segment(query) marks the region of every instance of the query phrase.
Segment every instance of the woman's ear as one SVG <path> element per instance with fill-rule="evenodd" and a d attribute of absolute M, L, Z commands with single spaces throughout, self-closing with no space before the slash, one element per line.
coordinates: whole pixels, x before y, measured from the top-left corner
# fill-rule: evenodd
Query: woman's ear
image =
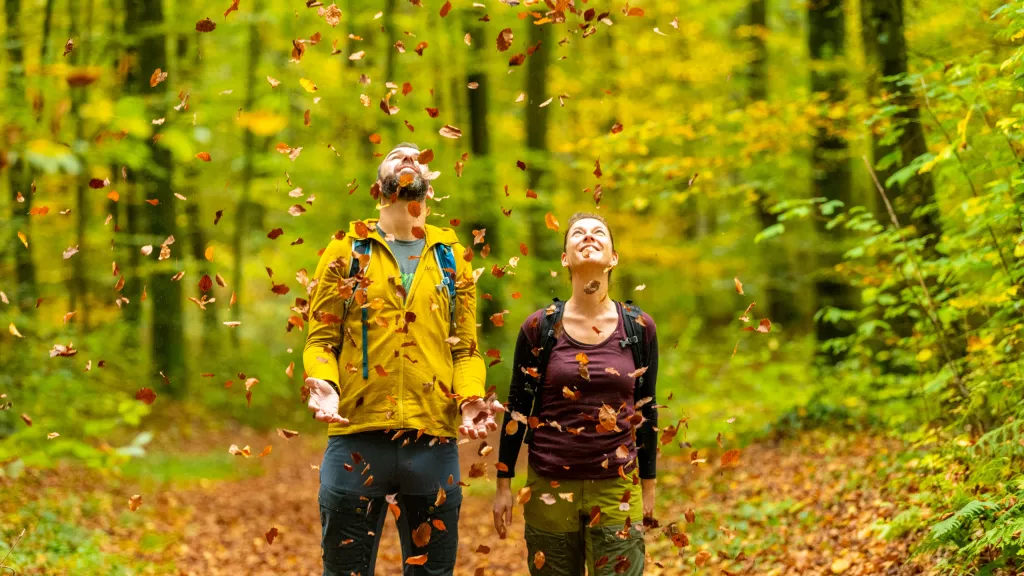
<path fill-rule="evenodd" d="M 613 267 L 617 266 L 619 258 L 617 252 L 613 251 L 611 257 L 611 259 L 610 266 Z"/>

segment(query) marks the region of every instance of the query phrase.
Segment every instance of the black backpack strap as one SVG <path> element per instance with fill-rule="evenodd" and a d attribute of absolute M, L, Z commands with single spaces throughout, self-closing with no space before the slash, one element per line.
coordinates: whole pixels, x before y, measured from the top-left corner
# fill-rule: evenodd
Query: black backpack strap
<path fill-rule="evenodd" d="M 623 316 L 626 339 L 620 341 L 620 347 L 631 346 L 634 362 L 637 369 L 648 365 L 649 357 L 645 335 L 645 328 L 641 323 L 642 310 L 630 300 L 618 304 Z M 643 383 L 643 374 L 636 380 L 637 387 Z"/>
<path fill-rule="evenodd" d="M 541 390 L 546 374 L 547 365 L 552 351 L 562 330 L 561 325 L 564 308 L 564 302 L 555 297 L 551 306 L 546 309 L 545 313 L 540 319 L 538 327 L 538 347 L 540 351 L 538 357 L 537 370 L 539 375 L 530 391 L 533 396 L 533 403 L 530 415 L 538 417 L 541 411 Z M 529 444 L 533 434 L 533 429 L 528 429 L 524 441 Z"/>

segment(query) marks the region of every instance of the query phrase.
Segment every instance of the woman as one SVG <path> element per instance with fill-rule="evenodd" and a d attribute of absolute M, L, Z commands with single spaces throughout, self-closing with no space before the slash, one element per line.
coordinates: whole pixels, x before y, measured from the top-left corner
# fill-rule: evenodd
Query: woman
<path fill-rule="evenodd" d="M 529 447 L 527 486 L 517 497 L 524 507 L 530 575 L 582 575 L 624 574 L 639 575 L 644 571 L 645 544 L 638 520 L 653 517 L 654 509 L 657 446 L 655 396 L 658 357 L 655 322 L 634 307 L 611 300 L 607 295 L 611 271 L 619 262 L 607 222 L 597 214 L 577 213 L 568 222 L 561 261 L 571 277 L 572 295 L 569 300 L 535 312 L 523 323 L 517 341 L 506 418 L 501 437 L 494 521 L 499 537 L 505 538 L 512 519 L 513 498 L 510 486 L 524 434 Z"/>

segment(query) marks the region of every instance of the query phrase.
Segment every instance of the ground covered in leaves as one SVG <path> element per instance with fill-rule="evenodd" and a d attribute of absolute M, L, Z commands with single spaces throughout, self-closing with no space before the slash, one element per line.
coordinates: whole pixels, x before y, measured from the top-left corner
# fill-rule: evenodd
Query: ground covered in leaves
<path fill-rule="evenodd" d="M 8 564 L 23 574 L 126 574 L 235 575 L 320 574 L 317 466 L 325 438 L 264 436 L 237 430 L 229 436 L 219 434 L 186 444 L 189 451 L 171 456 L 150 455 L 162 463 L 158 468 L 135 470 L 115 478 L 72 468 L 27 475 L 0 485 L 8 540 L 12 525 L 29 527 L 24 540 Z M 648 574 L 712 573 L 717 574 L 926 574 L 926 562 L 909 556 L 913 535 L 892 542 L 879 537 L 879 527 L 896 513 L 906 494 L 888 494 L 883 487 L 892 476 L 911 474 L 899 464 L 899 445 L 880 439 L 807 434 L 795 440 L 759 443 L 742 449 L 737 463 L 722 468 L 724 448 L 662 457 L 659 466 L 659 527 L 648 534 Z M 502 541 L 495 536 L 491 522 L 492 467 L 488 478 L 470 479 L 462 512 L 458 574 L 527 574 L 521 512 L 518 508 L 512 538 Z M 390 518 L 385 528 L 376 573 L 401 574 L 401 560 L 397 536 Z M 223 457 L 231 443 L 252 445 L 250 457 Z M 478 461 L 478 441 L 463 446 L 463 467 Z M 142 498 L 137 510 L 130 510 L 129 498 L 138 493 Z M 258 457 L 267 444 L 274 447 L 268 455 Z M 227 442 L 216 455 L 217 442 Z M 277 529 L 271 544 L 268 532 Z"/>

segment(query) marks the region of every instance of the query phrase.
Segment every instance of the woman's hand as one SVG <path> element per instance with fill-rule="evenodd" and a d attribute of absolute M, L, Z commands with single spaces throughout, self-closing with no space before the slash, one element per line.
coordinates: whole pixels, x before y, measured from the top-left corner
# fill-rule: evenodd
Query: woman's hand
<path fill-rule="evenodd" d="M 340 398 L 334 387 L 327 381 L 314 378 L 306 378 L 305 383 L 309 389 L 308 409 L 313 412 L 316 420 L 327 423 L 334 423 L 345 425 L 350 423 L 348 419 L 341 417 L 338 413 Z"/>
<path fill-rule="evenodd" d="M 654 518 L 655 506 L 656 479 L 641 479 L 642 492 L 643 512 L 643 518 Z"/>
<path fill-rule="evenodd" d="M 510 486 L 511 478 L 497 478 L 497 491 L 495 497 L 493 510 L 494 526 L 501 540 L 506 538 L 508 529 L 511 525 L 513 504 L 511 490 Z"/>

